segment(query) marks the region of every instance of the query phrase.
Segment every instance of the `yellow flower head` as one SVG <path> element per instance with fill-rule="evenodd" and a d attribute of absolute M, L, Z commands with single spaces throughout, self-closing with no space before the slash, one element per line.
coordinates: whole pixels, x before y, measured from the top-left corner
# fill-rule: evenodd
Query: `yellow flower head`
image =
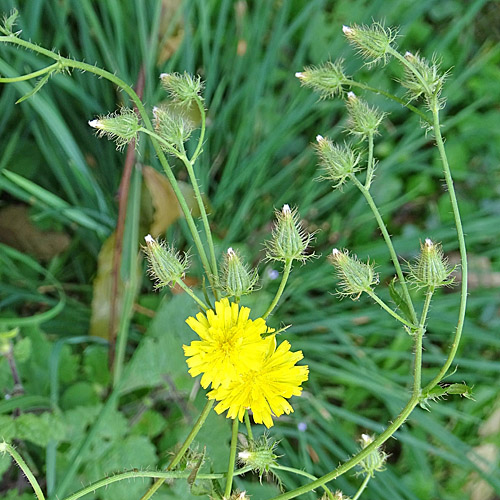
<path fill-rule="evenodd" d="M 198 313 L 196 318 L 190 317 L 185 321 L 198 335 L 201 340 L 195 340 L 188 346 L 183 346 L 189 368 L 189 373 L 194 377 L 202 373 L 201 384 L 206 389 L 210 383 L 214 389 L 223 384 L 227 385 L 241 373 L 256 365 L 268 351 L 272 337 L 262 338 L 262 334 L 274 332 L 267 327 L 264 319 L 260 318 L 253 321 L 249 319 L 250 308 L 240 307 L 235 303 L 229 303 L 229 299 L 225 298 L 215 304 L 215 311 L 209 309 L 206 314 Z"/>
<path fill-rule="evenodd" d="M 303 358 L 302 352 L 291 352 L 289 341 L 283 341 L 276 349 L 276 341 L 274 335 L 268 345 L 268 352 L 247 371 L 241 373 L 229 383 L 211 391 L 208 395 L 209 399 L 220 401 L 214 409 L 219 414 L 229 409 L 227 417 L 242 420 L 246 409 L 250 409 L 253 414 L 253 418 L 256 423 L 264 423 L 268 429 L 273 425 L 272 414 L 278 417 L 284 413 L 288 414 L 294 410 L 286 399 L 294 395 L 300 395 L 302 391 L 301 384 L 308 379 L 308 366 L 295 366 L 297 362 Z"/>

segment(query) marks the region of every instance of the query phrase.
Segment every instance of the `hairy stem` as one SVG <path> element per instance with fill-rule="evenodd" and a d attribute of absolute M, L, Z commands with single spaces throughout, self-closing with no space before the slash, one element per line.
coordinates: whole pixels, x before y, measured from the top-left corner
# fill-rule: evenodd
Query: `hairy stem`
<path fill-rule="evenodd" d="M 461 298 L 457 325 L 451 348 L 447 359 L 439 372 L 424 389 L 424 392 L 431 389 L 445 376 L 453 361 L 456 355 L 463 329 L 467 302 L 468 269 L 467 264 L 467 255 L 464 235 L 459 208 L 449 165 L 440 128 L 438 98 L 434 95 L 433 102 L 434 134 L 442 163 L 445 179 L 451 202 L 458 239 L 461 259 L 461 271 L 462 275 L 461 290 Z"/>
<path fill-rule="evenodd" d="M 318 479 L 314 475 L 310 474 L 305 471 L 291 467 L 279 465 L 277 464 L 275 465 L 271 465 L 269 469 L 280 470 L 285 471 L 293 473 L 297 475 L 303 476 L 313 480 Z M 335 500 L 333 495 L 330 490 L 326 485 L 321 486 L 330 500 Z"/>
<path fill-rule="evenodd" d="M 248 410 L 245 410 L 244 419 L 247 432 L 247 435 L 250 441 L 253 441 L 253 434 L 251 426 L 250 418 L 248 412 Z"/>
<path fill-rule="evenodd" d="M 9 444 L 3 441 L 0 445 L 0 453 L 8 453 L 17 464 L 20 468 L 24 474 L 31 485 L 33 489 L 38 500 L 45 500 L 45 497 L 38 482 L 24 460 L 16 450 Z"/>
<path fill-rule="evenodd" d="M 373 133 L 368 134 L 368 143 L 369 147 L 368 156 L 367 171 L 365 183 L 365 189 L 369 190 L 371 185 L 372 180 L 374 171 L 374 159 L 373 155 L 374 149 L 374 142 Z"/>
<path fill-rule="evenodd" d="M 422 357 L 422 344 L 423 336 L 425 332 L 427 316 L 434 291 L 434 287 L 429 287 L 427 291 L 418 329 L 416 333 L 415 350 L 413 395 L 420 396 L 421 392 L 421 379 Z"/>
<path fill-rule="evenodd" d="M 203 425 L 211 410 L 214 404 L 214 400 L 208 400 L 199 417 L 183 444 L 170 463 L 167 467 L 167 471 L 172 470 L 180 461 Z M 155 492 L 160 488 L 167 478 L 165 477 L 159 477 L 141 498 L 140 500 L 147 500 L 152 497 Z"/>
<path fill-rule="evenodd" d="M 262 317 L 264 320 L 269 316 L 276 306 L 283 293 L 285 287 L 291 270 L 293 260 L 287 260 L 285 263 L 281 282 L 274 298 L 270 305 Z"/>
<path fill-rule="evenodd" d="M 402 317 L 398 314 L 392 309 L 381 299 L 372 291 L 367 291 L 366 293 L 376 302 L 387 312 L 393 317 L 400 322 L 409 328 L 413 330 L 415 328 L 414 325 L 409 322 Z"/>
<path fill-rule="evenodd" d="M 232 490 L 232 486 L 236 456 L 237 444 L 239 422 L 238 418 L 233 419 L 232 432 L 230 451 L 230 454 L 227 473 L 226 478 L 226 483 L 224 497 L 229 499 Z"/>
<path fill-rule="evenodd" d="M 354 500 L 358 500 L 361 496 L 369 482 L 371 478 L 371 474 L 367 474 L 360 487 L 353 498 L 351 499 Z"/>
<path fill-rule="evenodd" d="M 402 270 L 400 263 L 390 236 L 382 217 L 370 193 L 352 173 L 350 177 L 364 196 L 376 219 L 391 256 L 391 258 L 404 294 L 405 300 L 409 308 L 412 322 L 416 324 L 417 320 L 415 311 Z"/>

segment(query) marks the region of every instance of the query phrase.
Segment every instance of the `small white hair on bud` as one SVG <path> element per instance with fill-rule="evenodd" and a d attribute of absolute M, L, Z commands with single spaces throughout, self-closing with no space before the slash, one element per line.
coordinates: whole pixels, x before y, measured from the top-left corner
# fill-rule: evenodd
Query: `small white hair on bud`
<path fill-rule="evenodd" d="M 235 256 L 235 252 L 232 247 L 229 247 L 227 250 L 227 252 L 228 256 L 232 257 Z"/>
<path fill-rule="evenodd" d="M 159 109 L 159 107 L 158 106 L 154 106 L 152 110 L 154 116 L 156 117 L 158 113 Z"/>
<path fill-rule="evenodd" d="M 286 215 L 290 214 L 291 212 L 290 206 L 288 204 L 284 204 L 282 208 L 282 213 Z"/>
<path fill-rule="evenodd" d="M 406 51 L 404 55 L 404 57 L 408 59 L 409 58 L 410 58 L 414 57 L 412 53 L 410 51 Z"/>
<path fill-rule="evenodd" d="M 316 141 L 319 143 L 324 140 L 324 137 L 323 136 L 318 134 L 316 137 Z"/>
<path fill-rule="evenodd" d="M 351 34 L 353 32 L 352 28 L 348 27 L 350 26 L 344 25 L 343 24 L 342 30 L 345 35 Z"/>
<path fill-rule="evenodd" d="M 304 78 L 304 74 L 301 72 L 296 72 L 295 75 L 295 77 L 300 79 Z"/>
<path fill-rule="evenodd" d="M 332 254 L 334 257 L 341 253 L 339 249 L 335 248 L 332 250 Z"/>
<path fill-rule="evenodd" d="M 434 244 L 430 238 L 426 238 L 425 241 L 425 245 L 428 247 L 433 247 L 434 245 Z"/>
<path fill-rule="evenodd" d="M 100 120 L 96 119 L 88 121 L 88 125 L 93 128 L 99 128 L 101 127 L 101 123 Z"/>
<path fill-rule="evenodd" d="M 347 96 L 349 100 L 353 100 L 357 99 L 357 97 L 355 93 L 351 91 L 349 92 L 348 92 Z"/>
<path fill-rule="evenodd" d="M 161 73 L 159 77 L 161 79 L 163 79 L 168 77 L 171 75 L 168 73 Z"/>
<path fill-rule="evenodd" d="M 146 235 L 144 239 L 145 239 L 146 243 L 148 243 L 149 244 L 154 242 L 155 241 L 153 237 L 152 238 L 151 234 L 147 234 L 149 235 Z"/>

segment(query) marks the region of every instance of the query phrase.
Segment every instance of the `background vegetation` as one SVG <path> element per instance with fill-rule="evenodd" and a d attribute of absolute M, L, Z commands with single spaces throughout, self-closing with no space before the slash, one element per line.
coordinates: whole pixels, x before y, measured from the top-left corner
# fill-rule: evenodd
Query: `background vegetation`
<path fill-rule="evenodd" d="M 263 255 L 262 241 L 268 236 L 274 208 L 286 203 L 298 206 L 310 230 L 318 230 L 314 251 L 325 256 L 333 246 L 346 247 L 377 261 L 383 281 L 391 277 L 390 259 L 371 215 L 354 188 L 334 193 L 326 183 L 316 182 L 317 166 L 310 144 L 318 132 L 339 139 L 345 119 L 342 101 L 319 101 L 292 76 L 304 66 L 343 56 L 349 73 L 400 95 L 397 67 L 368 72 L 342 37 L 341 25 L 381 19 L 401 27 L 400 47 L 430 56 L 436 51 L 453 71 L 446 89 L 445 131 L 447 150 L 456 182 L 470 254 L 471 294 L 457 372 L 448 379 L 473 385 L 475 401 L 456 398 L 431 404 L 429 412 L 418 409 L 387 447 L 389 466 L 367 487 L 366 499 L 487 500 L 500 497 L 499 295 L 500 273 L 499 130 L 500 58 L 499 33 L 500 7 L 498 1 L 411 0 L 267 1 L 178 1 L 2 0 L 1 11 L 17 6 L 24 38 L 112 71 L 132 85 L 139 82 L 145 104 L 153 106 L 163 99 L 158 77 L 161 72 L 190 71 L 206 80 L 207 138 L 197 173 L 206 194 L 219 253 L 231 245 L 239 248 L 255 264 Z M 141 140 L 132 163 L 109 142 L 95 138 L 86 121 L 116 109 L 125 99 L 113 86 L 88 74 L 56 75 L 33 98 L 14 104 L 33 84 L 24 82 L 0 86 L 0 239 L 0 325 L 22 328 L 12 347 L 22 385 L 14 384 L 7 357 L 0 358 L 0 435 L 14 441 L 53 499 L 116 470 L 161 466 L 198 413 L 205 395 L 193 389 L 180 346 L 191 337 L 183 319 L 196 311 L 184 295 L 154 294 L 136 255 L 142 236 L 154 226 L 186 249 L 192 244 L 170 193 L 155 173 L 159 167 L 147 140 Z M 355 438 L 363 432 L 378 432 L 404 406 L 410 381 L 411 339 L 366 299 L 338 302 L 332 270 L 323 257 L 293 271 L 285 297 L 271 322 L 289 324 L 294 347 L 302 349 L 312 372 L 303 397 L 294 400 L 295 414 L 279 420 L 271 433 L 280 441 L 281 462 L 321 476 L 356 451 Z M 373 190 L 400 254 L 410 260 L 425 236 L 441 242 L 453 260 L 458 249 L 437 153 L 419 126 L 418 118 L 383 98 L 366 95 L 366 99 L 391 113 L 375 149 L 380 162 Z M 453 290 L 440 294 L 430 314 L 430 328 L 424 340 L 424 383 L 444 359 L 457 314 L 459 295 Z M 215 471 L 226 468 L 230 422 L 213 414 L 200 435 Z M 46 63 L 28 52 L 1 46 L 0 75 L 13 76 L 38 69 Z M 27 486 L 6 458 L 0 458 L 1 491 L 5 498 L 32 498 L 16 491 Z M 93 497 L 103 499 L 137 499 L 147 488 L 145 482 L 116 484 Z M 277 287 L 270 266 L 260 265 L 263 288 L 247 302 L 257 314 Z M 275 483 L 260 485 L 248 477 L 236 484 L 258 498 L 269 498 L 278 492 Z M 191 498 L 187 484 L 178 482 L 158 492 L 157 499 Z M 118 332 L 114 367 L 108 370 L 109 325 Z M 352 474 L 338 480 L 338 488 L 351 495 L 360 481 Z M 113 236 L 121 205 L 122 223 L 117 247 Z M 281 476 L 287 489 L 299 485 L 297 477 Z M 187 279 L 195 285 L 199 269 L 196 263 Z"/>

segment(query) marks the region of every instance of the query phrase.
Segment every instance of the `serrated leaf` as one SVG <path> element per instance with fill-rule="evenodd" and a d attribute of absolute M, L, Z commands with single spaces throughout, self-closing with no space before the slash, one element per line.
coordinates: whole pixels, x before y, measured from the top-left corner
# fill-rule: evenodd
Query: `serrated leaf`
<path fill-rule="evenodd" d="M 397 278 L 393 278 L 389 285 L 389 292 L 392 299 L 405 318 L 410 322 L 412 322 L 411 309 L 406 301 L 404 297 L 396 288 Z"/>
<path fill-rule="evenodd" d="M 62 418 L 51 413 L 46 412 L 38 415 L 31 413 L 22 414 L 15 419 L 15 425 L 16 439 L 20 439 L 28 441 L 45 448 L 50 440 L 60 441 L 64 440 L 66 433 L 66 427 Z"/>
<path fill-rule="evenodd" d="M 51 75 L 53 71 L 50 71 L 41 78 L 32 90 L 16 101 L 16 104 L 18 104 L 33 96 L 35 94 L 46 84 Z"/>

